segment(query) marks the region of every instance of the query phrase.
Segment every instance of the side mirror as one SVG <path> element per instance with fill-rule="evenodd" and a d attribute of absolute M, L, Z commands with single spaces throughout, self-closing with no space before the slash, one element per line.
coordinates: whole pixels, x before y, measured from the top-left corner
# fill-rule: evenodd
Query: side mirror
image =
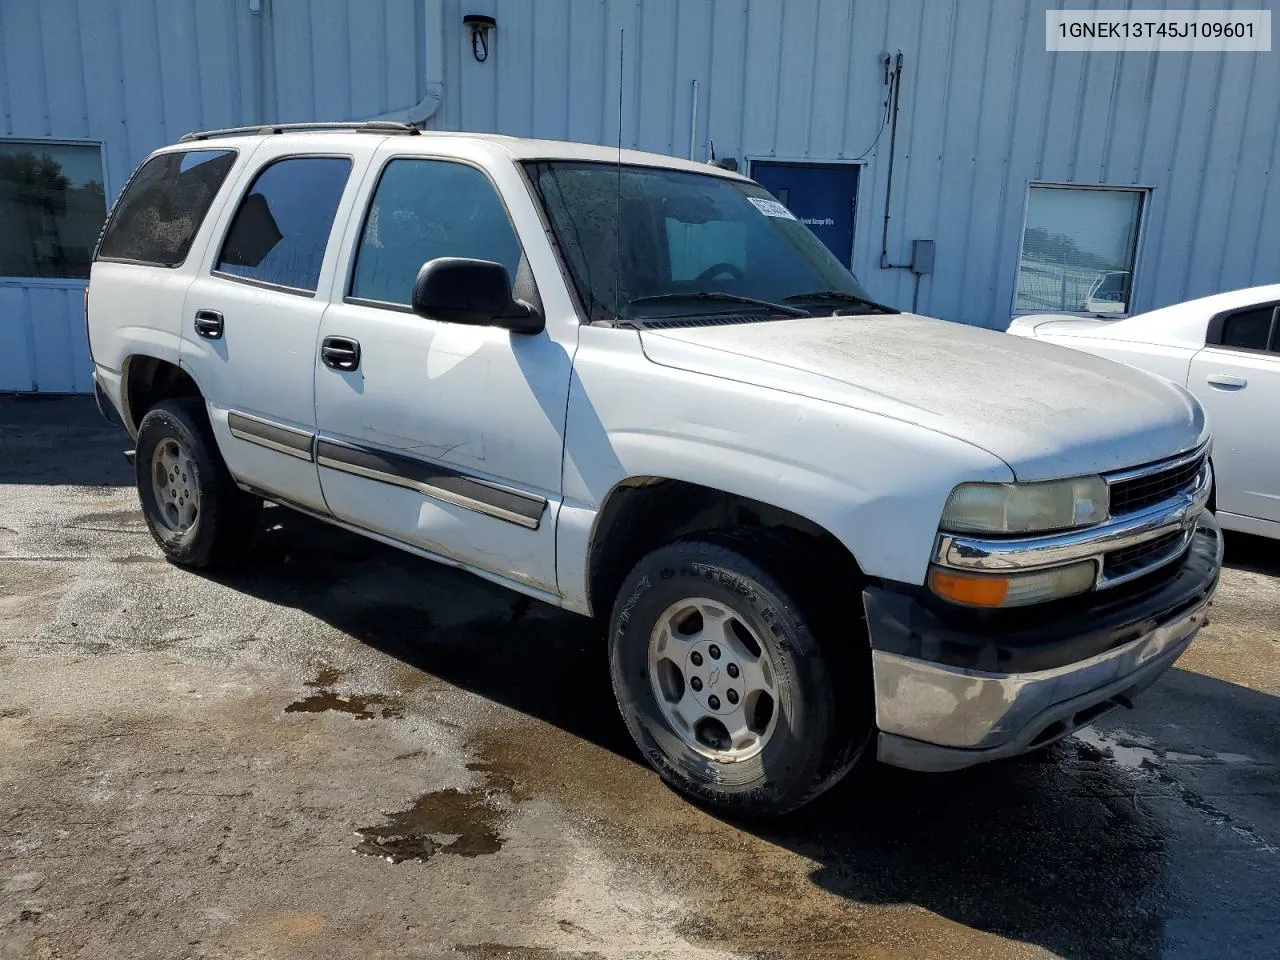
<path fill-rule="evenodd" d="M 511 282 L 506 268 L 499 263 L 477 259 L 445 257 L 428 261 L 421 267 L 414 284 L 411 301 L 412 310 L 418 315 L 443 322 L 503 327 L 518 333 L 531 334 L 540 332 L 545 326 L 544 318 L 531 305 L 513 298 Z"/>

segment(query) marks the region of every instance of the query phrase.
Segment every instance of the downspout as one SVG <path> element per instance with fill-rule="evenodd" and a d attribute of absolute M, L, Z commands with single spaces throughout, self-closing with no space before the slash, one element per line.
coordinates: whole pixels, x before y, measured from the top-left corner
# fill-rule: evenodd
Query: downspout
<path fill-rule="evenodd" d="M 895 157 L 903 57 L 900 50 L 893 59 L 885 57 L 886 79 L 891 85 L 891 132 L 889 148 L 888 168 L 882 231 L 882 247 L 880 255 L 880 269 L 910 269 L 913 264 L 898 264 L 890 262 L 888 255 L 888 238 Z"/>
<path fill-rule="evenodd" d="M 412 106 L 375 117 L 374 119 L 405 122 L 424 129 L 442 103 L 444 88 L 444 0 L 422 0 L 424 15 L 425 90 L 422 99 Z"/>

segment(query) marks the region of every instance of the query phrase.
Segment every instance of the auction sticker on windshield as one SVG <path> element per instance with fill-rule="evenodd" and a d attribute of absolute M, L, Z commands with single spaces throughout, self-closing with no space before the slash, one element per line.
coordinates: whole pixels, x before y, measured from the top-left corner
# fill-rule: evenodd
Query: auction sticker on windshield
<path fill-rule="evenodd" d="M 746 197 L 764 216 L 794 220 L 797 218 L 784 206 L 775 200 L 755 197 Z"/>

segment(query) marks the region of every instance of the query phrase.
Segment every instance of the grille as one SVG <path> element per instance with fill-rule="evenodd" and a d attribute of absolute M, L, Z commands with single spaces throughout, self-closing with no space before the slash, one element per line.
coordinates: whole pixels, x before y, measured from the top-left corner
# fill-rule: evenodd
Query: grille
<path fill-rule="evenodd" d="M 1176 531 L 1143 543 L 1107 553 L 1104 557 L 1103 576 L 1105 580 L 1114 580 L 1148 568 L 1176 556 L 1186 539 L 1186 532 Z"/>
<path fill-rule="evenodd" d="M 1110 511 L 1112 516 L 1118 516 L 1138 511 L 1169 498 L 1176 493 L 1190 488 L 1203 467 L 1205 458 L 1203 453 L 1192 461 L 1162 470 L 1115 482 L 1110 485 Z"/>

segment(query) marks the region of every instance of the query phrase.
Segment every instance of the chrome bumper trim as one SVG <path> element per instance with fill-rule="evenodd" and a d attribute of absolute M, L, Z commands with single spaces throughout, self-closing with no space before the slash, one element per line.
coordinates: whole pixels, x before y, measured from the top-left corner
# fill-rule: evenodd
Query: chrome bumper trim
<path fill-rule="evenodd" d="M 1089 694 L 1098 692 L 1097 700 L 1105 700 L 1110 689 L 1159 659 L 1172 663 L 1207 620 L 1208 599 L 1181 616 L 1120 647 L 1079 662 L 1048 670 L 1017 674 L 992 673 L 947 666 L 880 650 L 872 651 L 877 725 L 883 733 L 943 747 L 980 751 L 998 748 L 1012 742 L 1029 744 L 1052 720 L 1036 723 L 1057 706 L 1072 701 L 1076 713 L 1090 705 Z"/>
<path fill-rule="evenodd" d="M 1184 530 L 1189 536 L 1208 501 L 1212 485 L 1212 473 L 1206 464 L 1192 488 L 1147 509 L 1113 519 L 1092 527 L 1058 534 L 1004 539 L 975 537 L 943 533 L 939 534 L 935 551 L 935 562 L 953 568 L 986 572 L 1026 571 L 1091 559 L 1099 560 L 1099 586 L 1111 586 L 1132 576 L 1107 580 L 1102 570 L 1101 555 L 1112 551 L 1140 545 L 1168 534 Z M 1134 575 L 1143 575 L 1161 564 L 1155 563 Z M 1174 551 L 1160 562 L 1169 562 L 1179 555 Z"/>

